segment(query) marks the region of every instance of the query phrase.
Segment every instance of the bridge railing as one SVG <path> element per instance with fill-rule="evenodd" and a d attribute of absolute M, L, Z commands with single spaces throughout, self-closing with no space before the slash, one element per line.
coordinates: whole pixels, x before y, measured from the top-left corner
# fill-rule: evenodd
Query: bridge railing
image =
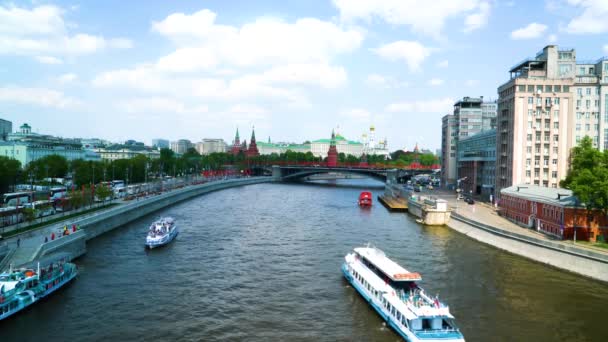
<path fill-rule="evenodd" d="M 273 162 L 265 162 L 257 163 L 258 165 L 269 166 L 277 165 L 287 167 L 312 167 L 335 168 L 371 169 L 375 169 L 384 170 L 391 169 L 414 170 L 427 170 L 431 171 L 437 169 L 438 165 L 426 166 L 418 164 L 417 165 L 413 164 L 402 166 L 375 163 L 377 164 L 358 163 L 360 162 L 353 163 L 339 162 L 334 166 L 330 166 L 327 162 L 311 161 L 312 162 L 304 161 L 275 161 Z"/>

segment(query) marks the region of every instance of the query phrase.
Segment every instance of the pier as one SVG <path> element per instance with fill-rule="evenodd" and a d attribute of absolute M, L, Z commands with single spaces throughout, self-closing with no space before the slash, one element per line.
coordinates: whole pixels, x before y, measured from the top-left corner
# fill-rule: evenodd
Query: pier
<path fill-rule="evenodd" d="M 379 195 L 378 198 L 379 202 L 383 204 L 389 211 L 396 212 L 407 212 L 408 208 L 407 200 L 406 202 L 405 199 L 382 195 Z"/>

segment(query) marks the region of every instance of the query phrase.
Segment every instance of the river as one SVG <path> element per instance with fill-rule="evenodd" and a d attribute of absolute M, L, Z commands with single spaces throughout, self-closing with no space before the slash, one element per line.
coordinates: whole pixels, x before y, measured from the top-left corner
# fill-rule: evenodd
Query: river
<path fill-rule="evenodd" d="M 406 214 L 388 212 L 377 201 L 369 211 L 358 208 L 356 200 L 360 191 L 371 188 L 376 195 L 382 192 L 381 184 L 365 179 L 320 182 L 323 185 L 261 184 L 215 192 L 170 207 L 101 236 L 88 243 L 88 253 L 75 261 L 81 273 L 71 285 L 23 312 L 0 323 L 0 341 L 387 341 L 401 340 L 344 280 L 340 269 L 344 255 L 355 247 L 371 242 L 404 267 L 422 274 L 422 285 L 428 293 L 437 294 L 448 304 L 467 341 L 603 341 L 608 335 L 605 321 L 608 316 L 608 286 L 604 284 L 542 265 L 479 243 L 445 227 L 422 227 Z M 148 252 L 143 245 L 148 226 L 159 215 L 175 216 L 181 233 L 170 246 Z"/>

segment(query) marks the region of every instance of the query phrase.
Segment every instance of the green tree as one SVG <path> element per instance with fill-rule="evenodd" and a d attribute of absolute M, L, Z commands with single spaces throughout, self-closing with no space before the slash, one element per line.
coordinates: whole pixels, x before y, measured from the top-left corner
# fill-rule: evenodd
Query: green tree
<path fill-rule="evenodd" d="M 420 164 L 426 166 L 430 166 L 434 164 L 438 164 L 438 161 L 436 156 L 432 154 L 423 154 L 419 156 L 419 158 Z"/>
<path fill-rule="evenodd" d="M 16 184 L 19 174 L 20 174 L 21 164 L 18 160 L 10 158 L 4 156 L 0 156 L 0 193 L 4 193 L 9 191 L 9 186 Z"/>
<path fill-rule="evenodd" d="M 605 214 L 608 210 L 608 151 L 601 152 L 594 147 L 590 137 L 585 136 L 576 147 L 572 149 L 570 157 L 570 168 L 565 179 L 560 182 L 560 186 L 570 189 L 580 202 L 584 204 L 587 210 L 596 209 L 601 209 Z"/>
<path fill-rule="evenodd" d="M 108 187 L 103 185 L 100 185 L 96 187 L 95 191 L 95 195 L 97 199 L 102 201 L 104 205 L 105 203 L 107 198 L 112 197 L 113 193 L 112 189 Z"/>
<path fill-rule="evenodd" d="M 24 210 L 23 208 L 23 213 L 25 221 L 29 223 L 34 221 L 35 220 L 37 215 L 37 211 L 35 209 L 31 208 L 25 208 Z"/>
<path fill-rule="evenodd" d="M 42 158 L 33 161 L 28 164 L 26 170 L 25 169 L 26 174 L 33 174 L 35 179 L 38 180 L 48 177 L 51 178 L 63 178 L 67 173 L 69 164 L 67 159 L 65 157 L 58 155 L 49 155 Z"/>

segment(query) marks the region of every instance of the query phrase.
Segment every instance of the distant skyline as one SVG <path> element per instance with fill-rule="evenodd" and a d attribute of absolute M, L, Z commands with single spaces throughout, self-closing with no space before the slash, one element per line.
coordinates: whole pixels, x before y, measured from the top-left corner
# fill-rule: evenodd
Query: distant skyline
<path fill-rule="evenodd" d="M 25 1 L 16 2 L 0 1 L 0 117 L 12 121 L 14 131 L 26 121 L 38 132 L 67 137 L 93 137 L 116 141 L 134 139 L 149 144 L 153 138 L 200 140 L 204 138 L 222 138 L 230 142 L 238 125 L 242 138 L 249 139 L 254 124 L 258 140 L 299 142 L 327 137 L 338 124 L 343 135 L 355 141 L 374 124 L 377 139 L 387 137 L 390 150 L 419 146 L 435 150 L 441 145 L 441 116 L 452 112 L 453 102 L 465 96 L 497 99 L 496 88 L 508 80 L 508 68 L 551 43 L 577 49 L 577 59 L 595 59 L 608 54 L 608 1 L 592 0 L 505 1 L 491 0 L 338 0 L 295 2 L 267 1 L 136 1 L 123 2 Z"/>

